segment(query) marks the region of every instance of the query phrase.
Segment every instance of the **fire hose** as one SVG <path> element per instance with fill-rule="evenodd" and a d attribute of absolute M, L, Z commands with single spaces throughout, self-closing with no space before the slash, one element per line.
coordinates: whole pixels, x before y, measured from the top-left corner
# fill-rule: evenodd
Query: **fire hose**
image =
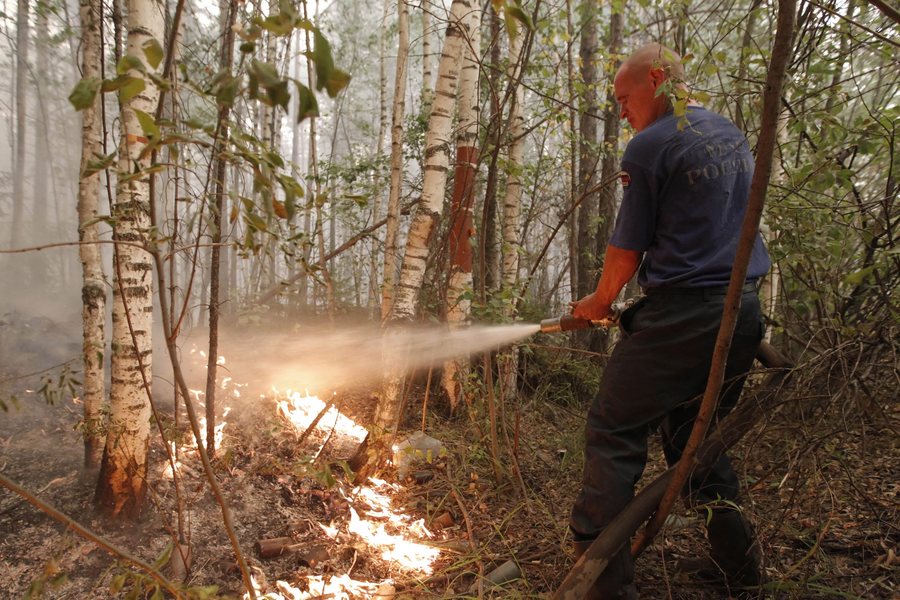
<path fill-rule="evenodd" d="M 614 303 L 611 307 L 610 314 L 601 319 L 594 320 L 579 318 L 572 315 L 565 315 L 558 317 L 545 319 L 540 322 L 540 333 L 555 333 L 590 328 L 600 328 L 607 329 L 618 324 L 623 312 L 635 304 L 639 298 L 632 298 L 622 302 Z"/>

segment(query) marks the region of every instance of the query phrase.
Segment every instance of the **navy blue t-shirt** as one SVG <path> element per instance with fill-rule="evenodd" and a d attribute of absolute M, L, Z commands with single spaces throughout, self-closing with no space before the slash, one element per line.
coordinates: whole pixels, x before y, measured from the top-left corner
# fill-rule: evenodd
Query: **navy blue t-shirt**
<path fill-rule="evenodd" d="M 754 169 L 754 160 L 746 138 L 728 119 L 699 107 L 688 107 L 688 124 L 679 130 L 677 117 L 670 112 L 637 134 L 628 144 L 622 161 L 624 196 L 610 243 L 615 246 L 644 253 L 637 281 L 644 288 L 667 286 L 695 287 L 726 286 L 729 281 Z M 769 271 L 770 261 L 761 237 L 757 236 L 747 274 L 748 281 L 757 279 Z"/>

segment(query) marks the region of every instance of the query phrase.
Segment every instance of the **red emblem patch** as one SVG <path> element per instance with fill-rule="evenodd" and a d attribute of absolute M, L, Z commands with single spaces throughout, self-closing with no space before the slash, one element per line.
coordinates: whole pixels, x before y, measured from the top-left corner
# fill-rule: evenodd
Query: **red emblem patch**
<path fill-rule="evenodd" d="M 631 182 L 631 180 L 630 175 L 626 172 L 622 172 L 620 177 L 623 188 L 628 188 Z"/>

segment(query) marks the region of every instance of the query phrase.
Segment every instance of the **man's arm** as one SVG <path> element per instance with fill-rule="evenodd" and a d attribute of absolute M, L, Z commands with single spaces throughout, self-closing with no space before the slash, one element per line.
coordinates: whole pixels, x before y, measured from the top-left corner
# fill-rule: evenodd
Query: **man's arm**
<path fill-rule="evenodd" d="M 603 269 L 596 291 L 577 301 L 572 303 L 572 313 L 575 317 L 593 320 L 599 320 L 609 316 L 612 304 L 625 284 L 631 279 L 641 262 L 641 252 L 619 248 L 610 244 L 607 247 Z"/>

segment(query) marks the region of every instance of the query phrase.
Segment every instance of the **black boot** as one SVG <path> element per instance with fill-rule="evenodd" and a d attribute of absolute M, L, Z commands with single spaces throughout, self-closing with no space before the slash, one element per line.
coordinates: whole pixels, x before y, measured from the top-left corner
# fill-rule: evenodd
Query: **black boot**
<path fill-rule="evenodd" d="M 750 526 L 739 510 L 727 509 L 714 509 L 707 525 L 707 534 L 711 548 L 710 557 L 721 573 L 729 589 L 737 590 L 756 587 L 762 583 L 761 559 L 760 549 Z"/>
<path fill-rule="evenodd" d="M 637 600 L 638 596 L 636 588 L 633 583 L 634 574 L 633 563 L 630 553 L 630 549 L 627 545 L 615 555 L 584 597 L 584 600 Z M 576 561 L 592 544 L 593 540 L 573 541 L 573 548 Z"/>

